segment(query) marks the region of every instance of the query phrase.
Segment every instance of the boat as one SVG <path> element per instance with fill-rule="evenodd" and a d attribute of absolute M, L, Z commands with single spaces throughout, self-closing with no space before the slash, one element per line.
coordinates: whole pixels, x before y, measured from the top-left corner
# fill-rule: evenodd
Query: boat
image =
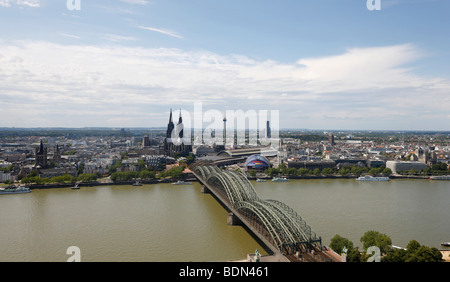
<path fill-rule="evenodd" d="M 446 247 L 450 247 L 450 242 L 441 242 L 441 245 Z"/>
<path fill-rule="evenodd" d="M 286 178 L 282 177 L 284 178 L 280 178 L 276 177 L 272 179 L 272 182 L 289 182 L 290 180 Z"/>
<path fill-rule="evenodd" d="M 134 186 L 142 186 L 142 183 L 138 180 L 137 180 L 131 185 Z"/>
<path fill-rule="evenodd" d="M 0 189 L 0 194 L 15 194 L 26 193 L 30 193 L 31 191 L 32 190 L 28 187 L 21 186 L 17 187 L 11 187 Z"/>
<path fill-rule="evenodd" d="M 192 185 L 192 183 L 190 182 L 185 182 L 180 180 L 171 184 L 176 185 Z"/>
<path fill-rule="evenodd" d="M 450 175 L 447 175 L 443 176 L 432 176 L 431 175 L 430 180 L 450 180 Z"/>
<path fill-rule="evenodd" d="M 79 184 L 77 183 L 72 187 L 70 188 L 72 189 L 80 189 Z"/>
<path fill-rule="evenodd" d="M 361 181 L 388 181 L 389 179 L 389 177 L 375 177 L 367 175 L 365 176 L 361 176 L 357 178 L 356 179 L 356 180 Z"/>
<path fill-rule="evenodd" d="M 265 182 L 267 181 L 263 179 L 259 179 L 259 178 L 255 181 L 258 182 Z"/>

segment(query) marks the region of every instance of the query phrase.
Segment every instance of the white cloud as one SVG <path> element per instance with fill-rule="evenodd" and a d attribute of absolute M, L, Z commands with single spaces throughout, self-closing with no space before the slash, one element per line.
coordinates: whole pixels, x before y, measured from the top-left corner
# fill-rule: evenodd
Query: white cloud
<path fill-rule="evenodd" d="M 142 26 L 137 26 L 138 28 L 147 30 L 156 32 L 170 36 L 181 39 L 184 38 L 175 32 L 167 30 L 157 28 Z"/>
<path fill-rule="evenodd" d="M 20 6 L 36 7 L 40 7 L 40 0 L 0 0 L 0 6 L 7 7 L 11 7 L 13 3 L 14 4 Z"/>
<path fill-rule="evenodd" d="M 148 1 L 142 0 L 119 0 L 122 2 L 133 4 L 143 5 L 147 5 L 151 2 Z"/>
<path fill-rule="evenodd" d="M 64 45 L 40 41 L 0 41 L 0 104 L 2 108 L 4 126 L 163 126 L 167 120 L 165 114 L 159 122 L 151 116 L 157 112 L 166 112 L 169 107 L 191 107 L 196 100 L 216 109 L 255 109 L 280 110 L 281 127 L 338 128 L 345 129 L 352 127 L 375 129 L 415 129 L 431 125 L 448 129 L 448 116 L 450 83 L 448 79 L 420 77 L 403 66 L 420 57 L 421 52 L 411 45 L 351 49 L 340 55 L 317 58 L 305 58 L 289 64 L 269 60 L 259 61 L 245 56 L 233 55 L 226 56 L 204 51 L 188 52 L 177 49 L 110 46 Z"/>

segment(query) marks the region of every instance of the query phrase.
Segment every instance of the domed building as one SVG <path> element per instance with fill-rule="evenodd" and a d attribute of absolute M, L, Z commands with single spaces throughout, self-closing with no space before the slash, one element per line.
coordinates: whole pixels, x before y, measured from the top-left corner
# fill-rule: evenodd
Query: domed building
<path fill-rule="evenodd" d="M 254 169 L 258 171 L 263 171 L 269 168 L 270 166 L 270 162 L 266 157 L 259 155 L 251 155 L 245 162 L 245 167 L 247 170 Z"/>

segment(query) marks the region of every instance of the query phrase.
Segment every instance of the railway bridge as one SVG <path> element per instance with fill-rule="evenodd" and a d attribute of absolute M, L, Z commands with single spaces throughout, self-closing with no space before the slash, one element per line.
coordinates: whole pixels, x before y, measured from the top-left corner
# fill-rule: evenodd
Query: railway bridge
<path fill-rule="evenodd" d="M 228 212 L 228 223 L 232 225 L 240 224 L 246 227 L 248 231 L 258 238 L 265 247 L 267 251 L 276 257 L 282 257 L 287 261 L 337 261 L 339 260 L 323 247 L 321 238 L 316 234 L 301 216 L 297 214 L 294 210 L 282 202 L 274 200 L 263 200 L 259 198 L 252 184 L 242 173 L 235 171 L 224 171 L 216 166 L 198 166 L 192 171 L 202 186 L 202 192 L 207 193 L 211 193 Z"/>

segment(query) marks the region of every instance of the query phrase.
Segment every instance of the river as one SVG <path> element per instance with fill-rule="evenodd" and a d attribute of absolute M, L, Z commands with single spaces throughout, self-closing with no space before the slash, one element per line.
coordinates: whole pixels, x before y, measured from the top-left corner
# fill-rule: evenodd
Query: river
<path fill-rule="evenodd" d="M 0 261 L 65 261 L 72 256 L 66 252 L 71 245 L 79 248 L 81 261 L 154 261 L 161 262 L 182 261 L 224 261 L 244 259 L 248 253 L 253 253 L 256 249 L 265 255 L 263 249 L 241 226 L 227 226 L 227 213 L 210 194 L 201 194 L 199 182 L 188 185 L 157 184 L 138 186 L 113 186 L 82 187 L 78 191 L 66 188 L 35 189 L 29 194 L 0 195 Z M 366 231 L 375 230 L 390 236 L 394 245 L 405 247 L 410 240 L 416 240 L 421 244 L 442 249 L 440 241 L 450 241 L 450 203 L 450 181 L 442 181 L 397 179 L 386 182 L 361 182 L 350 179 L 321 179 L 309 180 L 300 179 L 287 182 L 252 182 L 260 198 L 280 200 L 299 213 L 322 239 L 323 244 L 328 245 L 335 234 L 348 238 L 357 246 L 361 246 L 360 238 Z"/>

